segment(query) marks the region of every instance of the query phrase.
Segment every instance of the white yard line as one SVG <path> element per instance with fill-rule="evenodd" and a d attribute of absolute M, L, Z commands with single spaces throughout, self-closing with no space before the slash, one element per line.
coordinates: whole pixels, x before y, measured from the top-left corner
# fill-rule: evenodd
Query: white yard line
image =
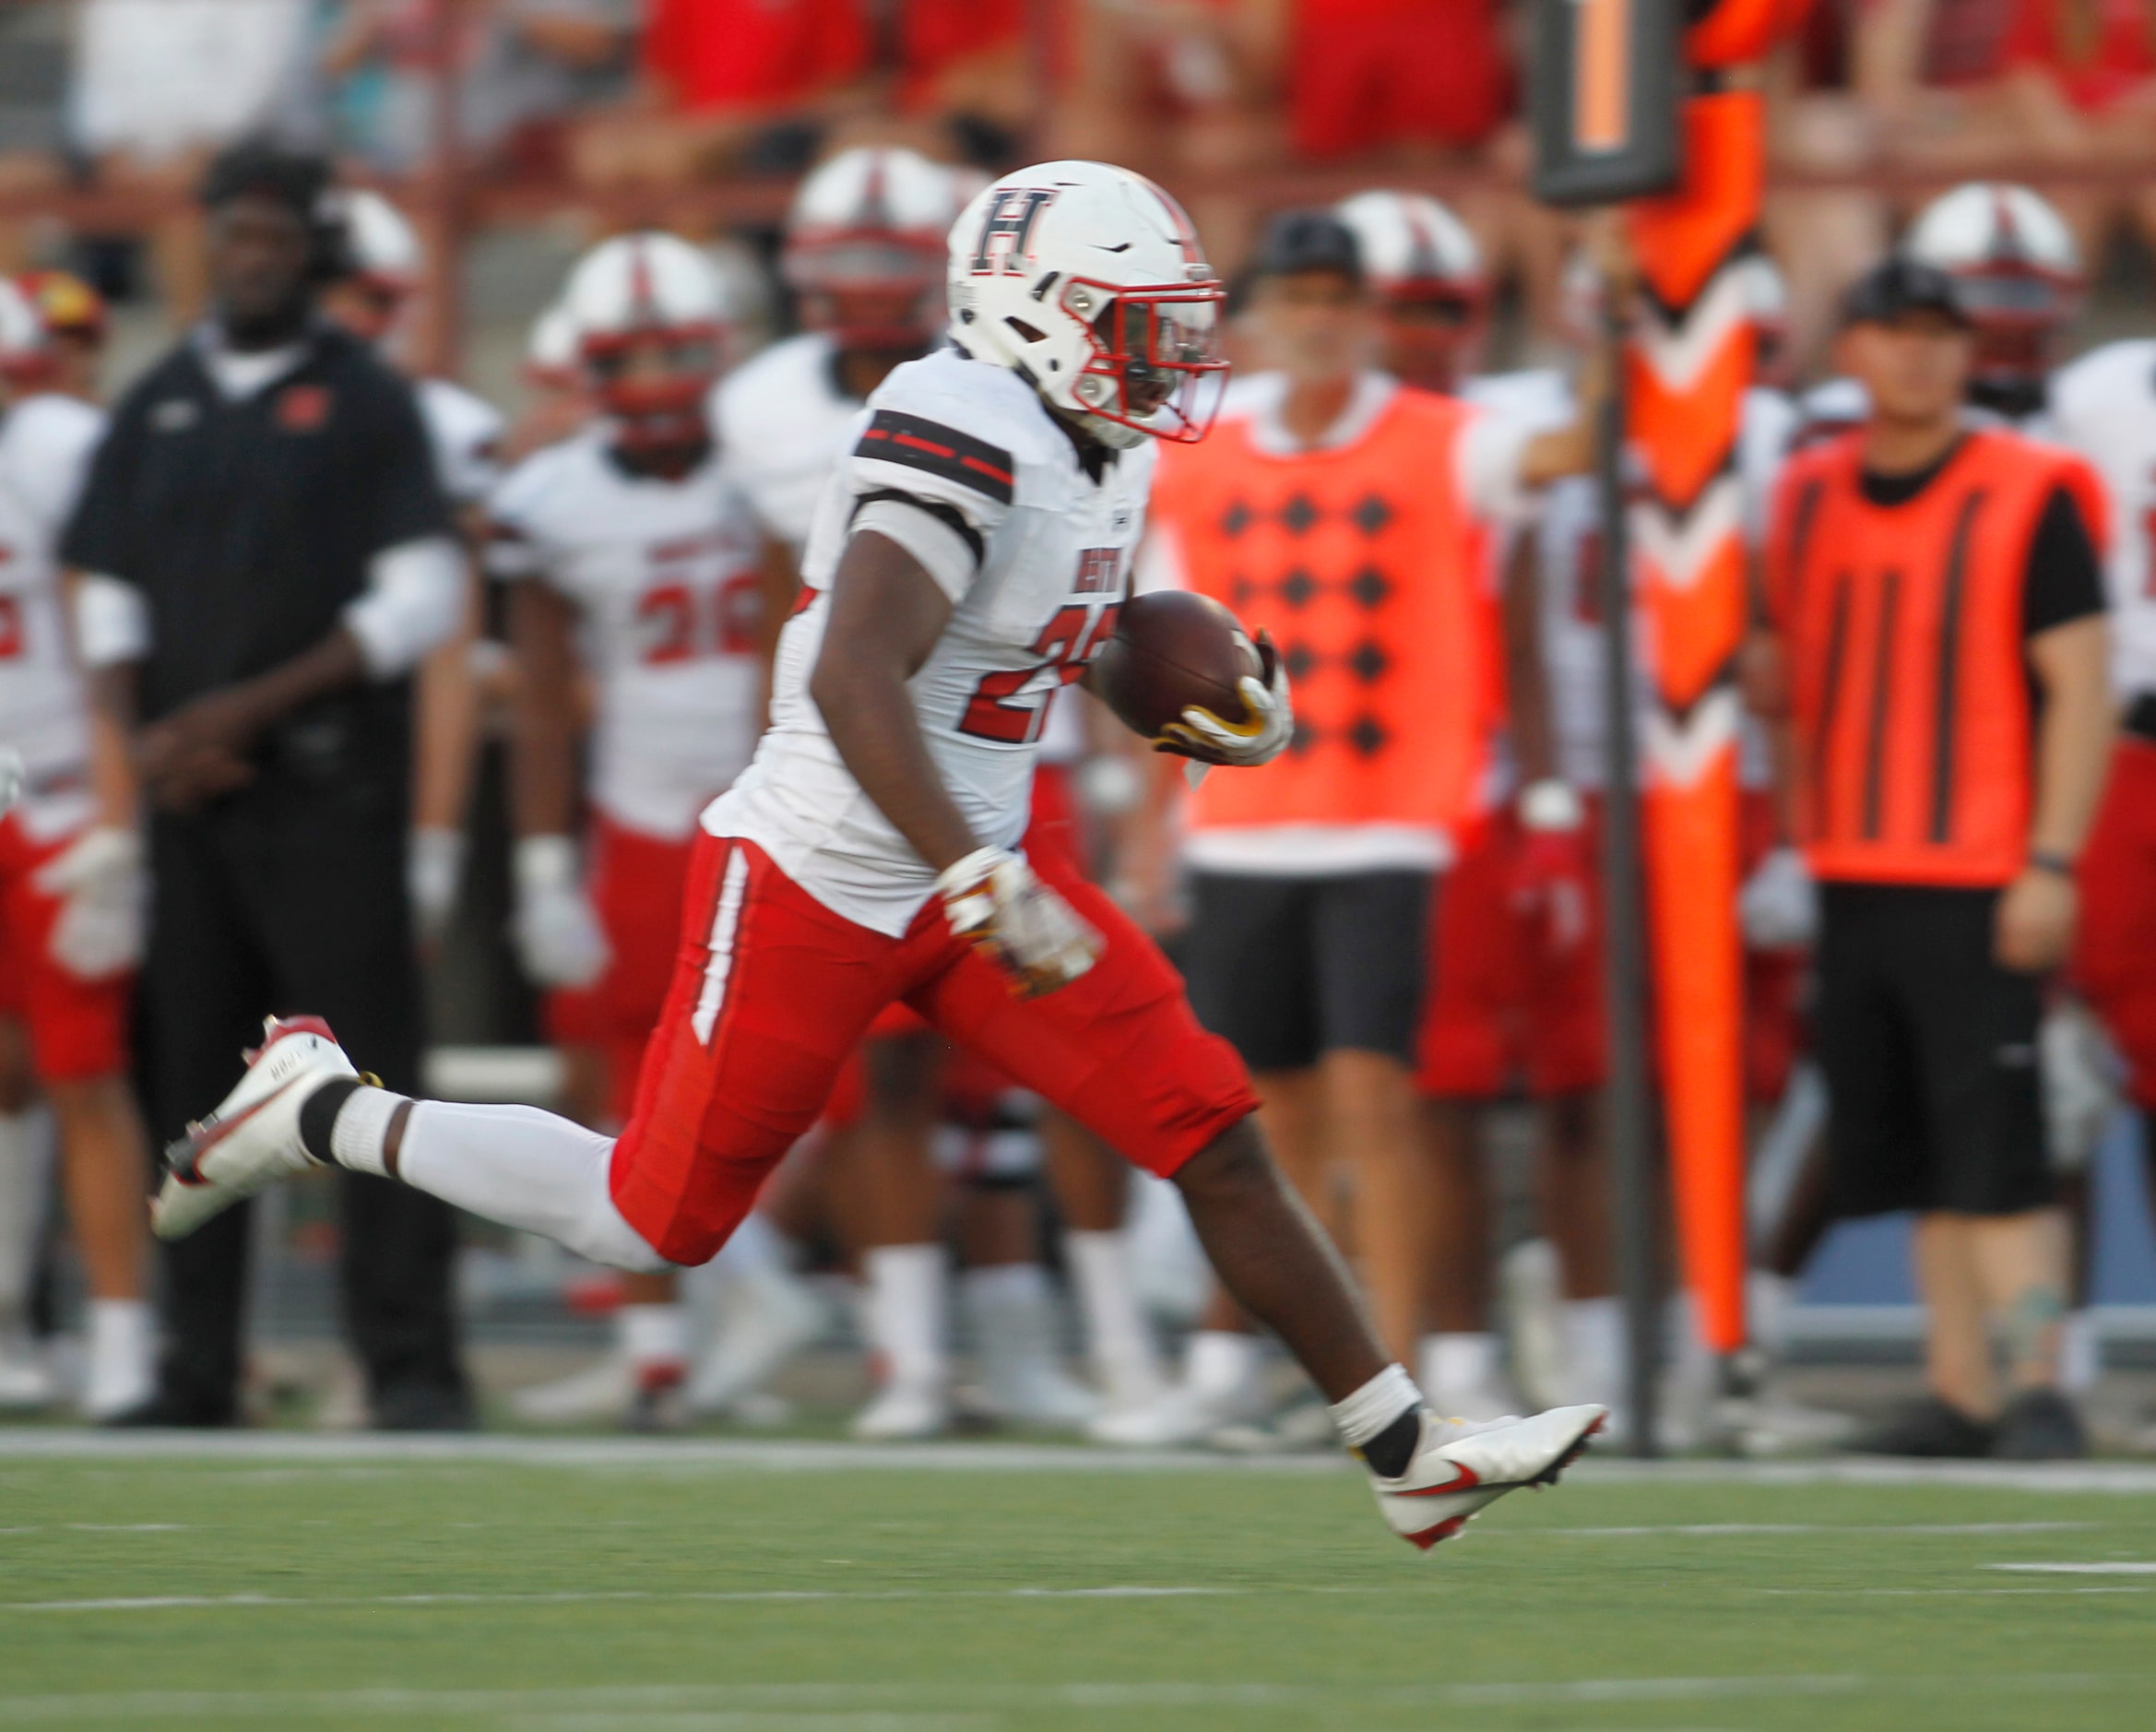
<path fill-rule="evenodd" d="M 306 1691 L 171 1691 L 0 1697 L 0 1722 L 11 1726 L 87 1720 L 265 1719 L 286 1723 L 327 1717 L 442 1720 L 448 1717 L 500 1716 L 525 1726 L 537 1715 L 706 1714 L 993 1713 L 999 1710 L 1098 1710 L 1289 1708 L 1484 1707 L 1778 1699 L 1790 1697 L 1931 1699 L 1950 1695 L 2054 1696 L 2138 1692 L 2156 1680 L 2151 1675 L 2083 1673 L 1927 1675 L 1833 1674 L 1762 1677 L 1666 1677 L 1389 1684 L 1278 1682 L 1114 1682 L 656 1685 L 508 1690 L 387 1689 Z"/>
<path fill-rule="evenodd" d="M 2052 1562 L 2004 1562 L 1989 1564 L 1984 1567 L 1995 1571 L 2041 1574 L 2084 1575 L 2156 1576 L 2156 1561 L 2091 1560 Z"/>
<path fill-rule="evenodd" d="M 222 1609 L 588 1604 L 656 1602 L 671 1603 L 797 1603 L 916 1600 L 1020 1600 L 1050 1599 L 1114 1600 L 1233 1596 L 1244 1590 L 1209 1586 L 1112 1585 L 1077 1588 L 831 1590 L 576 1590 L 523 1593 L 441 1592 L 377 1596 L 280 1596 L 245 1593 L 219 1596 L 162 1596 L 30 1601 L 0 1601 L 0 1613 L 78 1613 Z"/>
<path fill-rule="evenodd" d="M 973 1442 L 881 1446 L 823 1441 L 718 1438 L 663 1439 L 473 1434 L 427 1436 L 284 1432 L 113 1432 L 53 1427 L 0 1429 L 0 1461 L 159 1461 L 271 1465 L 290 1469 L 350 1467 L 353 1464 L 476 1464 L 573 1468 L 672 1470 L 721 1469 L 811 1472 L 892 1470 L 1117 1475 L 1134 1472 L 1331 1474 L 1354 1471 L 1344 1453 L 1239 1455 L 1186 1452 L 1119 1452 L 1075 1446 Z M 1709 1461 L 1643 1462 L 1596 1454 L 1570 1472 L 1582 1484 L 1949 1486 L 2006 1491 L 2156 1493 L 2156 1462 L 2024 1464 L 1973 1462 L 1912 1462 L 1863 1458 L 1763 1463 Z"/>

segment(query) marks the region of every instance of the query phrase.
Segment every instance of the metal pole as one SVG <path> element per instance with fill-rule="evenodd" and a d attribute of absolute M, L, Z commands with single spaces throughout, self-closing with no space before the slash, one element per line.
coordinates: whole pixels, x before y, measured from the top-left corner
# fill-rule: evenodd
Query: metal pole
<path fill-rule="evenodd" d="M 1605 991 L 1612 1041 L 1609 1131 L 1613 1155 L 1617 1263 L 1627 1325 L 1630 1451 L 1641 1458 L 1656 1454 L 1655 1400 L 1660 1353 L 1660 1310 L 1654 1246 L 1658 1216 L 1655 1196 L 1641 861 L 1639 757 L 1634 701 L 1636 689 L 1624 459 L 1626 412 L 1624 383 L 1625 313 L 1614 285 L 1605 284 L 1602 338 L 1609 384 L 1597 431 L 1596 474 L 1604 555 L 1597 579 L 1604 632 L 1605 782 L 1602 849 L 1605 908 Z"/>

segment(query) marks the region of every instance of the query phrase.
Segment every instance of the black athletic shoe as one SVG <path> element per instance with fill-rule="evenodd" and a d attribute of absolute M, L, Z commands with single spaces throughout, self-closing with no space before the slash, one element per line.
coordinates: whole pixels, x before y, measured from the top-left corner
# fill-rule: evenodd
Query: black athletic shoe
<path fill-rule="evenodd" d="M 2028 1461 L 2073 1460 L 2088 1457 L 2091 1449 L 2086 1430 L 2075 1408 L 2055 1390 L 2039 1388 L 2024 1391 L 2008 1405 L 1996 1429 L 1991 1453 L 1996 1459 Z"/>
<path fill-rule="evenodd" d="M 198 1429 L 233 1428 L 239 1421 L 234 1404 L 184 1399 L 164 1391 L 139 1404 L 97 1421 L 101 1429 Z"/>
<path fill-rule="evenodd" d="M 374 1396 L 371 1404 L 373 1427 L 375 1430 L 418 1432 L 461 1432 L 475 1429 L 476 1422 L 469 1394 L 460 1388 L 417 1383 L 390 1386 Z"/>
<path fill-rule="evenodd" d="M 1937 1395 L 1927 1395 L 1910 1402 L 1878 1425 L 1858 1433 L 1842 1447 L 1849 1453 L 1922 1458 L 1967 1459 L 1989 1457 L 1993 1453 L 1994 1427 L 1976 1419 Z"/>

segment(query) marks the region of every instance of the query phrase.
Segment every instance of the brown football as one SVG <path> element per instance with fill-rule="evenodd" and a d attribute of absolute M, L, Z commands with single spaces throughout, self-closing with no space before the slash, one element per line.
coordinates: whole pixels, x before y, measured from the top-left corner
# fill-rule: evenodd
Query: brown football
<path fill-rule="evenodd" d="M 1146 738 L 1155 738 L 1188 706 L 1200 706 L 1232 723 L 1249 718 L 1238 682 L 1262 674 L 1262 663 L 1254 646 L 1230 610 L 1214 599 L 1182 591 L 1164 591 L 1136 596 L 1123 606 L 1115 633 L 1094 661 L 1091 686 L 1124 724 Z"/>

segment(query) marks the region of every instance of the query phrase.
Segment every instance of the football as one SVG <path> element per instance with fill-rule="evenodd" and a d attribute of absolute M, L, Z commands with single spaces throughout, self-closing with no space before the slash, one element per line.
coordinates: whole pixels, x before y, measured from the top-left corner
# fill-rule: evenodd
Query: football
<path fill-rule="evenodd" d="M 1229 723 L 1249 718 L 1238 684 L 1243 677 L 1262 677 L 1262 662 L 1254 644 L 1228 608 L 1210 598 L 1182 591 L 1165 591 L 1134 597 L 1123 606 L 1115 633 L 1095 660 L 1091 687 L 1124 724 L 1147 739 L 1155 738 L 1189 706 L 1202 706 Z"/>

